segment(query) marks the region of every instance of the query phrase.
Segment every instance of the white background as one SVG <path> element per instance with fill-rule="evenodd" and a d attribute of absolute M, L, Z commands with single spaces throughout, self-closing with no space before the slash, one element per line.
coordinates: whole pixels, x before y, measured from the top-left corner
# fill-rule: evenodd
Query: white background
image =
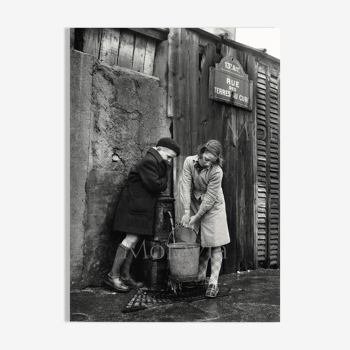
<path fill-rule="evenodd" d="M 271 28 L 261 27 L 257 28 L 253 27 L 251 28 L 236 28 L 236 41 L 241 43 L 252 47 L 258 49 L 267 49 L 266 53 L 279 59 L 281 59 L 280 50 L 280 28 Z"/>
<path fill-rule="evenodd" d="M 167 2 L 135 1 L 124 3 L 113 1 L 66 1 L 54 2 L 34 1 L 6 2 L 1 11 L 2 50 L 1 57 L 1 206 L 1 281 L 1 341 L 4 349 L 97 349 L 107 348 L 178 349 L 197 348 L 201 345 L 205 349 L 349 349 L 349 219 L 349 117 L 348 98 L 349 75 L 347 47 L 346 2 L 321 3 L 268 1 L 239 1 L 206 3 L 185 1 Z M 68 323 L 69 251 L 69 59 L 69 27 L 128 27 L 266 27 L 281 28 L 281 244 L 281 323 L 176 324 Z"/>

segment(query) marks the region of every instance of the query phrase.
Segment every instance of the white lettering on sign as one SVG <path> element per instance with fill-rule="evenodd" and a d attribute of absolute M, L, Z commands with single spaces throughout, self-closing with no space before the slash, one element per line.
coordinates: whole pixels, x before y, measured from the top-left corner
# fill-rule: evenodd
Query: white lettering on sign
<path fill-rule="evenodd" d="M 229 97 L 233 96 L 234 99 L 241 101 L 245 103 L 249 103 L 249 98 L 245 96 L 241 95 L 237 93 L 233 93 L 233 91 L 231 91 L 216 87 L 214 87 L 215 93 L 221 95 Z"/>
<path fill-rule="evenodd" d="M 238 73 L 241 73 L 241 68 L 231 63 L 227 62 L 225 62 L 225 68 L 230 69 L 228 70 L 232 70 Z"/>
<path fill-rule="evenodd" d="M 233 79 L 227 78 L 226 81 L 227 84 L 232 86 L 235 87 L 239 88 L 239 81 Z"/>
<path fill-rule="evenodd" d="M 239 95 L 239 100 L 244 102 L 247 103 L 249 102 L 249 98 L 241 95 Z"/>
<path fill-rule="evenodd" d="M 230 97 L 232 93 L 230 91 L 216 87 L 214 87 L 215 92 L 218 94 Z"/>

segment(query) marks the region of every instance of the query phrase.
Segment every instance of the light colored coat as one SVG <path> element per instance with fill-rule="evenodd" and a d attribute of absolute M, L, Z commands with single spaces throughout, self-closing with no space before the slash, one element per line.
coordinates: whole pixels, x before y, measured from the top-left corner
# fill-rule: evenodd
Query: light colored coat
<path fill-rule="evenodd" d="M 230 243 L 230 238 L 227 223 L 225 202 L 221 185 L 223 174 L 221 167 L 216 164 L 211 165 L 208 169 L 202 170 L 199 174 L 193 165 L 198 161 L 198 155 L 186 157 L 183 167 L 182 182 L 180 189 L 180 199 L 184 210 L 190 209 L 191 216 L 196 214 L 201 217 L 200 221 L 201 229 L 201 247 L 214 247 L 224 245 Z M 198 233 L 198 225 L 194 228 Z"/>

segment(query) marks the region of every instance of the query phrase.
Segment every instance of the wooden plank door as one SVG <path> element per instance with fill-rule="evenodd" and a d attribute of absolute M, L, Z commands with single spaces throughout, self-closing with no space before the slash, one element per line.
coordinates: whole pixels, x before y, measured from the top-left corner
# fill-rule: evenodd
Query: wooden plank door
<path fill-rule="evenodd" d="M 229 244 L 225 246 L 226 252 L 223 264 L 223 273 L 229 273 L 254 268 L 255 227 L 254 216 L 254 154 L 255 148 L 253 136 L 255 122 L 253 112 L 215 101 L 209 99 L 209 67 L 214 67 L 223 57 L 217 53 L 217 46 L 209 43 L 205 47 L 203 53 L 199 56 L 199 35 L 187 29 L 170 29 L 169 40 L 168 108 L 168 116 L 173 118 L 173 129 L 174 137 L 181 146 L 181 155 L 174 160 L 174 181 L 175 215 L 177 223 L 181 220 L 182 210 L 179 195 L 179 190 L 184 159 L 188 156 L 196 154 L 196 149 L 199 144 L 210 139 L 216 139 L 222 143 L 224 150 L 225 162 L 223 167 L 224 177 L 222 184 L 226 205 L 227 218 L 231 240 Z M 229 49 L 230 54 L 239 60 L 249 77 L 253 79 L 255 63 L 249 56 Z"/>

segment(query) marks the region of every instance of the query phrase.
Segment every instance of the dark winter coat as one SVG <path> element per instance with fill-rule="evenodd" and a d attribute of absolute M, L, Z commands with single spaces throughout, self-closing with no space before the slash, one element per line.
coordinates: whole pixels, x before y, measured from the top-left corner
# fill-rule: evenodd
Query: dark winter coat
<path fill-rule="evenodd" d="M 144 235 L 153 235 L 153 230 L 154 212 L 157 200 L 161 192 L 166 191 L 168 180 L 168 174 L 170 166 L 155 149 L 150 148 L 145 155 L 137 165 L 136 169 L 129 172 L 127 185 L 123 191 L 117 207 L 113 229 L 119 231 Z"/>

